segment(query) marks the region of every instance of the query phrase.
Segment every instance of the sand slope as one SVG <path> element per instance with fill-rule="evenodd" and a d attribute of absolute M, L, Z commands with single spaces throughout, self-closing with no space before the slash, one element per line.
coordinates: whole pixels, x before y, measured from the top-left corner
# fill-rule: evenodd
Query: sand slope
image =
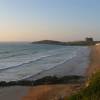
<path fill-rule="evenodd" d="M 57 99 L 62 98 L 69 95 L 73 92 L 73 93 L 77 90 L 75 89 L 79 90 L 80 86 L 79 84 L 75 85 L 70 85 L 72 84 L 68 85 L 44 85 L 31 88 L 30 89 L 26 97 L 25 95 L 22 100 L 59 100 Z"/>
<path fill-rule="evenodd" d="M 100 45 L 98 45 L 90 47 L 92 48 L 91 51 L 90 60 L 90 64 L 86 73 L 87 75 L 87 76 L 91 77 L 92 75 L 93 74 L 98 71 L 100 71 Z"/>

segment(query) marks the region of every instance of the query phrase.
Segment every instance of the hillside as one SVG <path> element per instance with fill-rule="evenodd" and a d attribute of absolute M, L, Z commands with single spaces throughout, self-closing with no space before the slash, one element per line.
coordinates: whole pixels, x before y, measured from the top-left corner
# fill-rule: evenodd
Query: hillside
<path fill-rule="evenodd" d="M 91 43 L 89 43 L 86 41 L 79 41 L 65 42 L 58 41 L 50 40 L 44 40 L 40 41 L 32 42 L 32 44 L 48 44 L 55 45 L 59 45 L 72 46 L 78 46 L 91 45 Z M 92 43 L 92 45 L 99 42 L 96 41 Z"/>
<path fill-rule="evenodd" d="M 68 98 L 66 96 L 65 100 L 100 100 L 100 72 L 98 72 L 94 74 L 91 78 L 88 83 L 89 84 L 85 86 L 87 87 L 85 87 L 78 92 L 79 93 L 74 94 Z"/>

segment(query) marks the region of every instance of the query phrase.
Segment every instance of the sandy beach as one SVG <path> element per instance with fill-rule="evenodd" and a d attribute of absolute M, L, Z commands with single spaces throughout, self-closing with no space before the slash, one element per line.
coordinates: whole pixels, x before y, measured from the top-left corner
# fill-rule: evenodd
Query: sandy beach
<path fill-rule="evenodd" d="M 74 93 L 80 89 L 80 84 L 73 84 L 75 85 L 69 84 L 66 85 L 64 84 L 60 85 L 43 85 L 31 88 L 29 90 L 28 94 L 25 96 L 24 96 L 22 100 L 59 100 L 59 99 L 64 97 L 67 96 L 68 96 L 72 93 Z"/>
<path fill-rule="evenodd" d="M 98 71 L 100 71 L 100 45 L 94 45 L 96 46 L 92 46 L 91 49 L 90 62 L 89 66 L 86 73 L 87 75 L 87 76 L 91 77 L 91 75 Z"/>
<path fill-rule="evenodd" d="M 27 95 L 27 94 L 29 87 L 19 86 L 13 86 L 15 87 L 11 86 L 13 87 L 8 87 L 0 88 L 0 100 L 21 100 L 23 96 Z"/>

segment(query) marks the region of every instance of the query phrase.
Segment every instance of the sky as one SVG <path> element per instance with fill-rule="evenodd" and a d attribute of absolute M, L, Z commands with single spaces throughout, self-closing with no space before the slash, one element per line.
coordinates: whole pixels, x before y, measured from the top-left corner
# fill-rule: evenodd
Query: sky
<path fill-rule="evenodd" d="M 86 37 L 94 37 L 96 41 L 97 40 L 100 40 L 100 0 L 0 0 L 0 41 L 32 41 L 45 40 L 43 39 L 50 40 L 69 41 L 82 40 Z"/>

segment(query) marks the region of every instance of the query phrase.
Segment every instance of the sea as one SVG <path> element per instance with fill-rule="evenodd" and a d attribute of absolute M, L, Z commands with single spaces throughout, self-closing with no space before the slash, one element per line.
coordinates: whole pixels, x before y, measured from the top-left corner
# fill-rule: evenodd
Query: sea
<path fill-rule="evenodd" d="M 83 46 L 68 46 L 44 44 L 34 44 L 28 43 L 24 42 L 26 43 L 0 43 L 0 81 L 15 81 L 25 79 L 33 76 L 37 74 L 38 73 L 42 72 L 58 66 L 65 63 L 66 62 L 70 61 L 74 58 L 80 55 L 82 56 L 79 59 L 84 55 L 86 60 L 85 60 L 86 62 L 89 56 L 89 47 Z M 80 62 L 76 62 L 80 64 L 78 65 L 81 66 Z M 82 69 L 86 68 L 85 67 L 84 65 Z M 77 68 L 75 65 L 73 66 Z M 69 67 L 71 66 L 66 66 Z M 88 63 L 87 61 L 86 63 Z"/>

